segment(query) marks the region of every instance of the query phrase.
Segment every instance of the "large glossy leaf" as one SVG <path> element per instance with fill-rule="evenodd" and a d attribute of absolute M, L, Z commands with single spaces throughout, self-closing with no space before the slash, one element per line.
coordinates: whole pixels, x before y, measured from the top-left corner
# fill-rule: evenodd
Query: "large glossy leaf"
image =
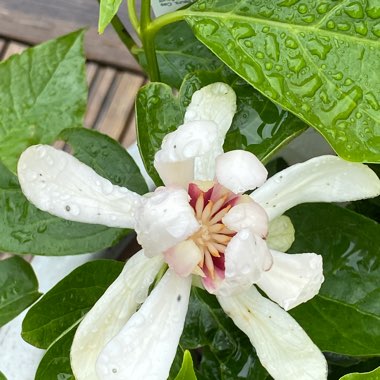
<path fill-rule="evenodd" d="M 157 34 L 155 40 L 155 45 L 160 74 L 161 81 L 175 88 L 179 88 L 185 76 L 190 73 L 199 70 L 214 70 L 224 64 L 208 49 L 196 39 L 190 28 L 186 22 L 182 21 L 162 28 Z M 145 55 L 143 49 L 139 48 L 134 50 L 141 65 L 147 70 L 147 65 Z"/>
<path fill-rule="evenodd" d="M 240 149 L 246 150 L 255 154 L 260 160 L 264 162 L 268 161 L 273 154 L 283 146 L 301 133 L 306 130 L 307 125 L 299 119 L 289 112 L 276 105 L 257 91 L 250 85 L 227 69 L 221 69 L 215 72 L 200 71 L 187 76 L 180 90 L 180 99 L 183 109 L 190 102 L 191 96 L 195 90 L 212 83 L 219 81 L 227 83 L 233 88 L 237 96 L 237 111 L 234 117 L 233 122 L 226 136 L 224 147 L 225 151 Z"/>
<path fill-rule="evenodd" d="M 19 55 L 14 55 L 0 65 L 0 159 L 10 169 L 15 170 L 18 157 L 25 148 L 31 145 L 39 143 L 51 143 L 58 134 L 65 128 L 82 126 L 87 97 L 87 86 L 85 72 L 85 62 L 83 50 L 83 31 L 78 31 L 29 49 Z"/>
<path fill-rule="evenodd" d="M 74 376 L 71 369 L 70 360 L 70 350 L 76 329 L 76 327 L 74 327 L 49 347 L 42 359 L 38 367 L 34 380 L 46 380 L 50 379 L 65 380 L 75 380 Z"/>
<path fill-rule="evenodd" d="M 379 8 L 376 0 L 340 0 L 315 2 L 311 0 L 262 0 L 253 2 L 248 0 L 231 1 L 219 0 L 208 1 L 204 0 L 196 3 L 186 11 L 185 19 L 191 26 L 196 36 L 227 65 L 268 97 L 301 118 L 320 131 L 339 154 L 346 159 L 357 161 L 380 162 L 380 104 L 379 99 L 380 79 Z"/>
<path fill-rule="evenodd" d="M 237 328 L 220 307 L 215 297 L 198 288 L 193 288 L 192 290 L 189 308 L 186 319 L 184 331 L 180 343 L 181 347 L 185 349 L 198 349 L 202 347 L 202 356 L 199 368 L 197 368 L 197 378 L 200 380 L 208 380 L 212 379 L 225 380 L 248 379 L 253 380 L 262 380 L 269 379 L 269 376 L 258 360 L 254 349 L 250 343 L 248 338 Z"/>
<path fill-rule="evenodd" d="M 40 301 L 31 308 L 24 319 L 22 329 L 22 337 L 29 343 L 37 347 L 46 349 L 58 338 L 67 331 L 74 327 L 92 307 L 117 277 L 120 273 L 123 267 L 124 263 L 110 260 L 97 260 L 85 264 L 76 269 L 63 279 L 42 297 Z"/>
<path fill-rule="evenodd" d="M 380 306 L 378 301 L 380 294 L 380 259 L 379 255 L 380 237 L 380 225 L 372 220 L 346 209 L 330 204 L 310 204 L 296 207 L 288 212 L 294 225 L 296 233 L 295 241 L 290 252 L 315 252 L 323 255 L 325 280 L 318 295 L 308 302 L 292 310 L 292 314 L 304 328 L 321 350 L 355 356 L 365 356 L 380 355 Z"/>
<path fill-rule="evenodd" d="M 125 148 L 121 146 L 118 142 L 111 138 L 94 130 L 80 129 L 66 129 L 60 134 L 59 138 L 67 142 L 73 150 L 73 153 L 79 160 L 93 168 L 99 175 L 110 180 L 113 184 L 125 187 L 140 194 L 144 194 L 148 192 L 148 188 L 144 179 L 138 167 Z"/>
<path fill-rule="evenodd" d="M 20 257 L 13 257 L 0 262 L 0 327 L 10 321 L 25 309 L 42 295 L 38 291 L 38 282 L 31 265 Z"/>
<path fill-rule="evenodd" d="M 378 368 L 370 372 L 362 373 L 354 373 L 348 374 L 342 377 L 341 376 L 341 380 L 379 380 L 380 378 L 380 367 L 378 367 Z"/>
<path fill-rule="evenodd" d="M 104 32 L 105 29 L 112 20 L 112 19 L 116 14 L 122 2 L 122 0 L 99 0 L 100 2 L 99 19 L 98 26 L 98 30 L 100 34 Z"/>
<path fill-rule="evenodd" d="M 128 234 L 129 230 L 125 229 L 109 228 L 104 226 L 67 221 L 53 216 L 36 208 L 26 199 L 21 190 L 16 177 L 0 163 L 0 209 L 5 211 L 0 214 L 0 251 L 24 254 L 49 255 L 54 256 L 93 252 L 106 248 L 115 244 Z"/>

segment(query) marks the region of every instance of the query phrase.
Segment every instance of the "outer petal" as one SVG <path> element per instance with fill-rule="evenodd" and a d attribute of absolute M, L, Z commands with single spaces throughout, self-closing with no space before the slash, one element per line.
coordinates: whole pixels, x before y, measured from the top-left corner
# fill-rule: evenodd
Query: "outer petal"
<path fill-rule="evenodd" d="M 181 242 L 164 253 L 165 260 L 168 264 L 170 268 L 174 271 L 180 276 L 185 277 L 191 274 L 197 268 L 197 264 L 202 260 L 202 254 L 200 250 L 193 240 L 186 240 Z"/>
<path fill-rule="evenodd" d="M 231 208 L 231 210 L 226 214 L 222 220 L 225 225 L 231 230 L 235 231 L 239 231 L 245 228 L 249 228 L 253 232 L 259 235 L 264 238 L 268 233 L 268 217 L 266 213 L 262 207 L 254 201 L 249 203 L 241 203 Z"/>
<path fill-rule="evenodd" d="M 256 350 L 260 361 L 274 379 L 279 380 L 320 380 L 327 379 L 327 364 L 323 355 L 310 339 L 305 332 L 291 316 L 274 303 L 260 295 L 253 286 L 248 292 L 231 297 L 216 296 L 222 307 L 235 323 L 249 338 Z"/>
<path fill-rule="evenodd" d="M 254 200 L 258 202 L 267 212 L 270 220 L 282 214 L 287 210 L 296 205 L 301 203 L 312 202 L 342 202 L 374 197 L 380 194 L 380 180 L 373 171 L 366 166 L 362 164 L 348 162 L 335 156 L 320 156 L 309 160 L 303 163 L 294 165 L 278 173 L 272 177 L 262 186 L 251 194 Z"/>
<path fill-rule="evenodd" d="M 138 379 L 155 380 L 166 380 L 173 360 L 175 356 L 179 341 L 183 328 L 188 305 L 191 286 L 191 277 L 183 278 L 178 276 L 169 269 L 158 285 L 152 292 L 137 313 L 135 313 L 121 331 L 105 348 L 100 355 L 97 362 L 97 373 L 100 380 L 134 380 Z"/>
<path fill-rule="evenodd" d="M 191 102 L 186 111 L 184 118 L 185 122 L 200 120 L 205 120 L 214 121 L 218 126 L 218 137 L 220 142 L 222 143 L 227 132 L 231 125 L 236 109 L 236 95 L 232 88 L 225 83 L 217 82 L 204 87 L 193 94 Z"/>
<path fill-rule="evenodd" d="M 144 249 L 145 254 L 149 257 L 159 254 L 174 246 L 178 243 L 186 239 L 199 229 L 199 224 L 194 215 L 194 211 L 189 202 L 189 195 L 185 190 L 177 188 L 161 187 L 154 192 L 145 197 L 143 205 L 136 214 L 136 225 L 137 239 Z"/>
<path fill-rule="evenodd" d="M 270 222 L 267 240 L 267 244 L 269 248 L 279 251 L 286 252 L 290 248 L 293 243 L 295 239 L 295 230 L 293 225 L 289 217 L 285 215 L 281 215 Z"/>
<path fill-rule="evenodd" d="M 308 301 L 317 294 L 324 280 L 322 260 L 322 256 L 313 253 L 293 254 L 288 254 L 271 250 L 273 260 L 273 264 L 270 270 L 262 274 L 257 284 L 270 298 L 286 310 L 293 308 L 304 302 Z"/>
<path fill-rule="evenodd" d="M 268 173 L 264 165 L 258 160 L 256 156 L 249 152 L 241 150 L 236 150 L 219 155 L 216 160 L 216 177 L 218 182 L 235 193 L 242 193 L 248 190 L 252 190 L 264 183 L 267 178 Z"/>
<path fill-rule="evenodd" d="M 254 283 L 258 281 L 264 271 L 269 269 L 272 264 L 272 258 L 264 240 L 247 229 L 243 229 L 236 234 L 231 240 L 228 245 L 225 252 L 225 266 L 224 279 L 217 278 L 215 282 L 210 284 L 210 280 L 206 278 L 203 282 L 206 289 L 211 293 L 227 296 L 233 294 L 239 293 L 248 289 Z"/>
<path fill-rule="evenodd" d="M 160 150 L 155 155 L 154 165 L 165 185 L 178 185 L 187 189 L 188 183 L 194 179 L 194 162 L 196 157 L 201 157 L 208 153 L 211 147 L 216 144 L 218 131 L 218 126 L 212 121 L 206 121 L 202 120 L 188 122 L 180 126 L 177 130 L 166 135 L 164 139 Z"/>
<path fill-rule="evenodd" d="M 135 224 L 133 213 L 142 200 L 139 195 L 124 188 L 114 185 L 106 179 L 100 176 L 92 169 L 67 153 L 46 145 L 37 145 L 29 148 L 21 155 L 18 164 L 18 175 L 22 190 L 28 200 L 42 210 L 68 220 L 97 224 L 101 224 L 112 227 L 122 227 L 133 228 Z"/>
<path fill-rule="evenodd" d="M 81 380 L 98 379 L 95 370 L 96 361 L 101 351 L 105 346 L 122 328 L 141 303 L 145 300 L 150 286 L 163 263 L 162 255 L 148 260 L 141 250 L 128 261 L 120 275 L 88 313 L 80 324 L 74 338 L 73 344 L 71 348 L 71 364 L 76 379 Z"/>

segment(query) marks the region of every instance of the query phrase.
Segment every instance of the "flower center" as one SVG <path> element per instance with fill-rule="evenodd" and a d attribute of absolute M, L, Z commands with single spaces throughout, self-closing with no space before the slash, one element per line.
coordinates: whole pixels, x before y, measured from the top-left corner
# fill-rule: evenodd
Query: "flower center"
<path fill-rule="evenodd" d="M 190 237 L 198 247 L 202 254 L 202 258 L 198 264 L 200 275 L 215 278 L 215 271 L 219 270 L 224 272 L 225 267 L 224 264 L 225 260 L 224 255 L 227 245 L 236 232 L 229 229 L 223 224 L 222 219 L 228 212 L 239 201 L 240 196 L 233 193 L 218 183 L 210 182 L 198 182 L 189 184 L 190 204 L 193 208 L 197 219 L 201 226 L 199 230 Z"/>

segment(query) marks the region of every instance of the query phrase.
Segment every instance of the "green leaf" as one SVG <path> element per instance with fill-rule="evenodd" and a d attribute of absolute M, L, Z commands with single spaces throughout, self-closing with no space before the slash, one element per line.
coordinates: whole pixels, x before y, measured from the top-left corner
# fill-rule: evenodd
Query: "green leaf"
<path fill-rule="evenodd" d="M 57 339 L 68 330 L 72 329 L 93 306 L 117 277 L 120 273 L 125 263 L 109 260 L 96 260 L 85 264 L 77 268 L 62 280 L 43 296 L 40 301 L 33 306 L 28 312 L 24 319 L 22 327 L 22 337 L 29 343 L 37 347 L 46 349 Z"/>
<path fill-rule="evenodd" d="M 144 179 L 138 167 L 133 159 L 126 150 L 118 142 L 111 138 L 94 130 L 84 129 L 66 129 L 60 134 L 59 138 L 63 140 L 70 145 L 73 150 L 73 154 L 82 162 L 90 166 L 101 176 L 110 180 L 113 184 L 126 187 L 130 190 L 140 194 L 144 194 L 148 192 L 148 188 Z"/>
<path fill-rule="evenodd" d="M 29 49 L 19 55 L 14 55 L 0 65 L 0 158 L 7 167 L 14 171 L 19 156 L 28 146 L 40 143 L 51 143 L 60 132 L 65 128 L 82 126 L 86 107 L 87 93 L 87 85 L 85 71 L 85 61 L 83 49 L 83 42 L 84 32 L 81 30 Z"/>
<path fill-rule="evenodd" d="M 380 225 L 369 219 L 346 209 L 330 204 L 303 204 L 287 212 L 293 222 L 296 233 L 295 241 L 290 252 L 314 252 L 323 255 L 325 281 L 318 295 L 308 302 L 294 309 L 291 313 L 303 327 L 321 350 L 325 351 L 354 356 L 371 356 L 380 355 L 380 306 L 378 301 L 380 294 L 380 259 L 379 255 L 380 237 Z"/>
<path fill-rule="evenodd" d="M 100 0 L 99 20 L 98 25 L 98 30 L 101 35 L 116 14 L 122 2 L 122 0 Z"/>
<path fill-rule="evenodd" d="M 0 251 L 11 252 L 22 254 L 49 255 L 54 256 L 93 252 L 106 248 L 115 244 L 128 234 L 129 230 L 125 229 L 109 228 L 104 226 L 67 221 L 53 216 L 36 208 L 26 199 L 21 190 L 16 177 L 0 163 L 0 209 L 5 211 L 0 214 Z"/>
<path fill-rule="evenodd" d="M 70 360 L 70 351 L 76 328 L 76 326 L 51 345 L 43 357 L 39 365 L 36 373 L 35 380 L 46 380 L 50 379 L 65 380 L 75 380 L 74 376 L 71 369 Z"/>
<path fill-rule="evenodd" d="M 370 372 L 362 373 L 356 373 L 348 374 L 342 377 L 341 376 L 341 380 L 380 380 L 380 367 L 378 367 L 378 368 Z"/>
<path fill-rule="evenodd" d="M 379 10 L 376 0 L 359 0 L 354 2 L 350 0 L 310 2 L 275 0 L 253 2 L 248 0 L 232 1 L 219 0 L 211 1 L 202 0 L 185 10 L 185 19 L 191 26 L 197 38 L 227 65 L 261 92 L 317 129 L 343 158 L 354 161 L 380 162 L 379 114 L 380 106 L 378 95 L 380 88 L 380 47 Z"/>
<path fill-rule="evenodd" d="M 202 347 L 202 357 L 201 362 L 197 371 L 197 379 L 202 380 L 210 379 L 227 380 L 245 379 L 254 380 L 262 380 L 269 379 L 269 376 L 258 360 L 254 349 L 246 336 L 237 328 L 229 317 L 225 313 L 219 305 L 215 297 L 198 288 L 193 288 L 183 334 L 181 338 L 180 344 L 183 349 L 193 350 L 197 350 Z"/>
<path fill-rule="evenodd" d="M 31 265 L 20 257 L 16 256 L 5 260 L 0 261 L 0 328 L 19 314 L 42 295 L 38 291 L 38 282 Z"/>
<path fill-rule="evenodd" d="M 227 69 L 222 69 L 215 72 L 209 72 L 201 71 L 188 75 L 180 89 L 181 103 L 184 109 L 190 102 L 191 97 L 195 90 L 212 83 L 220 81 L 229 84 L 234 90 L 237 96 L 237 111 L 235 115 L 231 126 L 226 136 L 224 144 L 224 150 L 228 151 L 237 149 L 241 149 L 249 151 L 253 153 L 263 162 L 267 162 L 274 153 L 291 140 L 306 130 L 307 125 L 288 111 L 283 110 L 258 92 L 254 88 Z"/>
<path fill-rule="evenodd" d="M 155 46 L 161 81 L 175 88 L 179 88 L 185 76 L 190 73 L 199 70 L 215 70 L 224 64 L 202 44 L 195 37 L 187 23 L 183 21 L 166 26 L 159 30 L 155 38 Z M 138 60 L 147 72 L 147 64 L 145 55 L 142 48 L 136 48 L 134 51 L 137 55 Z"/>
<path fill-rule="evenodd" d="M 0 374 L 0 380 L 7 380 L 5 376 L 1 371 Z"/>
<path fill-rule="evenodd" d="M 176 129 L 183 121 L 183 115 L 178 101 L 173 95 L 172 90 L 169 86 L 162 83 L 150 83 L 139 90 L 136 99 L 136 119 L 138 144 L 143 162 L 148 173 L 157 186 L 163 183 L 153 165 L 154 157 L 155 153 L 160 149 L 162 140 L 166 134 Z"/>
<path fill-rule="evenodd" d="M 176 380 L 197 380 L 197 378 L 194 371 L 192 357 L 189 351 L 185 350 L 183 357 L 183 360 L 181 368 L 178 374 L 175 379 Z"/>

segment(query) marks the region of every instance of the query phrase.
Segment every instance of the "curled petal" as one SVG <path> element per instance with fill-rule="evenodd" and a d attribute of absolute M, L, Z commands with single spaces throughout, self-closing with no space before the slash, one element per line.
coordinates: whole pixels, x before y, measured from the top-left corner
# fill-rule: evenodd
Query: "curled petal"
<path fill-rule="evenodd" d="M 293 254 L 288 254 L 271 250 L 273 260 L 273 264 L 270 270 L 262 274 L 261 278 L 257 281 L 257 285 L 274 301 L 286 310 L 289 310 L 313 298 L 319 291 L 324 279 L 323 273 L 322 256 L 313 253 Z"/>
<path fill-rule="evenodd" d="M 253 232 L 259 235 L 264 238 L 268 233 L 268 217 L 266 213 L 262 207 L 258 204 L 254 202 L 248 203 L 241 203 L 231 208 L 231 210 L 226 214 L 222 220 L 225 225 L 231 230 L 235 231 L 239 231 L 243 229 L 248 228 Z"/>
<path fill-rule="evenodd" d="M 97 358 L 104 347 L 122 328 L 141 303 L 146 299 L 149 288 L 159 270 L 163 264 L 163 257 L 159 256 L 149 259 L 140 251 L 127 261 L 122 272 L 119 276 L 87 314 L 77 329 L 71 349 L 71 365 L 76 379 L 80 380 L 97 379 L 95 368 Z"/>
<path fill-rule="evenodd" d="M 177 276 L 170 268 L 141 307 L 130 319 L 123 329 L 105 348 L 101 353 L 97 362 L 97 372 L 99 380 L 134 380 L 138 379 L 161 380 L 167 379 L 172 362 L 175 356 L 180 337 L 182 333 L 189 300 L 191 285 L 191 277 L 184 278 Z"/>
<path fill-rule="evenodd" d="M 181 242 L 164 253 L 165 260 L 168 264 L 170 268 L 174 270 L 179 276 L 185 277 L 191 274 L 197 266 L 197 264 L 202 260 L 202 254 L 200 250 L 193 240 L 186 240 Z"/>
<path fill-rule="evenodd" d="M 145 254 L 149 257 L 164 252 L 178 243 L 186 239 L 199 229 L 199 224 L 194 215 L 194 211 L 189 202 L 189 194 L 184 190 L 179 188 L 161 187 L 144 198 L 144 202 L 142 206 L 136 214 L 136 225 L 137 239 L 144 249 Z"/>
<path fill-rule="evenodd" d="M 206 156 L 216 143 L 217 137 L 217 125 L 212 121 L 202 121 L 192 121 L 180 126 L 177 130 L 166 135 L 163 141 L 161 148 L 155 155 L 154 165 L 165 185 L 178 185 L 184 188 L 187 188 L 188 183 L 194 179 L 195 158 Z"/>
<path fill-rule="evenodd" d="M 262 186 L 251 194 L 252 198 L 260 204 L 266 211 L 270 220 L 282 214 L 287 210 L 300 203 L 313 202 L 343 202 L 374 197 L 380 194 L 380 180 L 373 171 L 363 164 L 348 162 L 338 157 L 328 155 L 313 158 L 303 163 L 294 165 L 278 173 L 272 177 Z"/>
<path fill-rule="evenodd" d="M 201 120 L 207 120 L 215 122 L 218 127 L 218 141 L 222 144 L 226 134 L 231 125 L 236 109 L 236 95 L 232 88 L 226 84 L 221 82 L 217 82 L 204 87 L 193 94 L 191 102 L 186 111 L 184 118 L 185 122 Z"/>
<path fill-rule="evenodd" d="M 255 348 L 261 363 L 275 380 L 292 380 L 296 379 L 309 380 L 322 380 L 327 379 L 327 364 L 323 355 L 310 339 L 305 332 L 291 316 L 277 305 L 259 294 L 254 286 L 246 292 L 236 296 L 228 297 L 217 296 L 219 302 L 224 310 L 232 319 L 238 328 L 246 334 Z"/>
<path fill-rule="evenodd" d="M 111 227 L 133 228 L 135 224 L 134 213 L 140 204 L 142 198 L 137 194 L 125 188 L 114 185 L 106 179 L 100 176 L 92 169 L 67 153 L 46 145 L 37 145 L 28 148 L 21 156 L 18 163 L 18 177 L 23 192 L 29 201 L 42 210 L 54 215 L 68 220 L 96 224 L 101 224 Z"/>
<path fill-rule="evenodd" d="M 252 190 L 264 183 L 267 177 L 268 173 L 264 165 L 258 160 L 256 156 L 249 152 L 241 150 L 236 150 L 219 155 L 216 160 L 216 177 L 218 182 L 236 194 L 244 192 L 248 190 Z"/>
<path fill-rule="evenodd" d="M 293 243 L 295 239 L 295 230 L 293 225 L 289 217 L 285 215 L 280 215 L 282 216 L 277 217 L 270 222 L 267 240 L 267 244 L 269 248 L 273 249 L 278 251 L 285 252 L 290 248 Z"/>
<path fill-rule="evenodd" d="M 258 281 L 264 271 L 269 269 L 272 264 L 272 260 L 270 252 L 266 245 L 265 241 L 253 233 L 248 229 L 243 229 L 236 234 L 231 240 L 228 245 L 225 252 L 225 266 L 224 277 L 217 273 L 214 282 L 208 277 L 202 280 L 206 289 L 211 293 L 225 296 L 238 293 L 247 290 L 254 283 Z"/>

